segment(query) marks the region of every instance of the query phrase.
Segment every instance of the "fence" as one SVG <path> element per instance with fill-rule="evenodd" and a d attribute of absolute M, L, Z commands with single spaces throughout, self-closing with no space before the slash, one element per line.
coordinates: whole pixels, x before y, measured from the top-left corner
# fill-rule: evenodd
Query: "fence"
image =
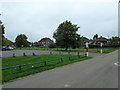
<path fill-rule="evenodd" d="M 48 60 L 39 62 L 31 63 L 20 65 L 10 67 L 6 67 L 1 69 L 0 70 L 12 69 L 13 68 L 18 68 L 18 70 L 19 70 L 23 69 L 21 68 L 25 66 L 38 64 L 43 63 L 45 67 L 47 64 L 47 62 L 59 61 L 58 60 L 62 62 L 63 63 L 65 58 L 55 58 L 57 59 Z M 85 56 L 80 56 L 79 54 L 75 56 L 74 56 L 65 57 L 69 59 L 67 60 L 71 60 L 75 58 L 75 57 L 82 58 L 87 57 Z"/>

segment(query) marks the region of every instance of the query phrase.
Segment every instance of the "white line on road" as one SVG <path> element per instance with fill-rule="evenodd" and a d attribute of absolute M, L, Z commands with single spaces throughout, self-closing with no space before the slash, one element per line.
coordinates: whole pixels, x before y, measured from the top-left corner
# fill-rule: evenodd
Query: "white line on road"
<path fill-rule="evenodd" d="M 70 88 L 71 86 L 72 85 L 65 84 L 64 87 L 66 88 Z"/>
<path fill-rule="evenodd" d="M 116 62 L 117 63 L 113 63 L 115 64 L 113 65 L 120 66 L 119 63 L 120 62 Z"/>

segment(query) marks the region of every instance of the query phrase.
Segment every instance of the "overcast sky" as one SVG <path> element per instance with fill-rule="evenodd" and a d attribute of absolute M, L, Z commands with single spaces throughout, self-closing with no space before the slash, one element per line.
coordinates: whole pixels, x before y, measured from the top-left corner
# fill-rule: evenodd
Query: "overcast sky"
<path fill-rule="evenodd" d="M 2 15 L 0 18 L 3 22 L 5 26 L 5 36 L 10 40 L 15 41 L 15 39 L 18 34 L 25 34 L 28 38 L 28 40 L 32 42 L 37 41 L 39 41 L 41 38 L 48 37 L 52 39 L 53 33 L 57 28 L 59 24 L 67 20 L 69 20 L 74 24 L 76 24 L 81 27 L 78 31 L 78 32 L 81 36 L 85 36 L 92 39 L 93 35 L 97 34 L 100 36 L 109 37 L 113 36 L 117 36 L 118 32 L 118 0 L 38 0 L 31 0 L 27 1 L 15 2 L 12 0 L 13 1 L 0 2 L 0 12 Z"/>

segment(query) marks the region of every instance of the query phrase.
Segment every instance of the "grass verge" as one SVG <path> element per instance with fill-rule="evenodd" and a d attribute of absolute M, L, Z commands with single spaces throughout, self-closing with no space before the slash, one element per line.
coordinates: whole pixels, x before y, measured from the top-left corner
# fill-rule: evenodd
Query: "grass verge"
<path fill-rule="evenodd" d="M 21 67 L 21 69 L 18 67 L 13 68 L 4 70 L 2 70 L 2 81 L 3 83 L 14 79 L 17 78 L 25 76 L 36 73 L 51 69 L 62 66 L 76 62 L 81 61 L 88 59 L 90 59 L 93 57 L 89 57 L 81 56 L 79 57 L 75 55 L 68 55 L 58 54 L 55 54 L 51 55 L 43 55 L 29 56 L 25 56 L 11 57 L 3 58 L 2 63 L 3 63 L 2 66 L 3 66 L 2 68 L 14 66 L 19 65 L 38 62 L 42 61 L 51 60 L 52 60 L 54 61 L 47 62 L 46 64 L 44 63 L 39 63 L 25 66 Z M 57 60 L 54 59 L 59 59 Z"/>

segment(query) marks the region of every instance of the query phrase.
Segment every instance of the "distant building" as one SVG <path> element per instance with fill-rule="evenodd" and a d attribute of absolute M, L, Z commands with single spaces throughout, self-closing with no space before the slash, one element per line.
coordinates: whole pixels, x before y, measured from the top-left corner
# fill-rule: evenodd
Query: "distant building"
<path fill-rule="evenodd" d="M 51 39 L 46 37 L 47 38 L 42 38 L 39 42 L 39 47 L 48 47 L 51 42 L 52 44 L 53 40 L 51 40 Z"/>
<path fill-rule="evenodd" d="M 83 45 L 84 44 L 87 42 L 89 42 L 89 39 L 87 37 L 83 37 L 82 35 L 81 40 Z"/>
<path fill-rule="evenodd" d="M 93 39 L 88 39 L 87 37 L 83 37 L 82 35 L 81 39 L 82 43 L 84 46 L 87 41 L 89 44 L 97 45 L 100 45 L 101 41 L 103 44 L 104 45 L 108 44 L 109 40 L 107 38 L 100 36 L 99 38 L 97 34 L 95 35 L 94 35 Z"/>
<path fill-rule="evenodd" d="M 108 43 L 108 39 L 104 37 L 100 36 L 102 37 L 99 37 L 95 39 L 93 39 L 94 44 L 100 44 L 102 41 L 103 45 L 106 45 Z"/>

